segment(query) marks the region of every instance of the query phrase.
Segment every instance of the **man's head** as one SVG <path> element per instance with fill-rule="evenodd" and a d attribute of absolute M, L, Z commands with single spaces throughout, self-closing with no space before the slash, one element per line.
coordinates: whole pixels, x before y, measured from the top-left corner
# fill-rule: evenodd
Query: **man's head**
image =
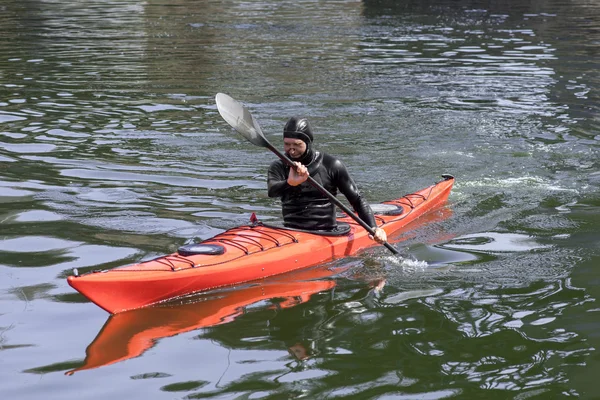
<path fill-rule="evenodd" d="M 284 127 L 283 131 L 284 141 L 284 151 L 289 154 L 292 159 L 299 159 L 309 150 L 310 150 L 313 139 L 313 135 L 311 127 L 307 119 L 303 118 L 291 117 Z"/>

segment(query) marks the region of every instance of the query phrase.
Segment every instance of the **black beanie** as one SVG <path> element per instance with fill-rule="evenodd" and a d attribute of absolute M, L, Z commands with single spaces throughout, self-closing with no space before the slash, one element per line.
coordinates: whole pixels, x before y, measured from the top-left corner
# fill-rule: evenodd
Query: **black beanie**
<path fill-rule="evenodd" d="M 283 132 L 284 138 L 290 138 L 303 140 L 304 142 L 308 144 L 312 143 L 313 139 L 313 135 L 311 127 L 307 119 L 303 118 L 292 117 L 288 121 L 284 127 Z"/>

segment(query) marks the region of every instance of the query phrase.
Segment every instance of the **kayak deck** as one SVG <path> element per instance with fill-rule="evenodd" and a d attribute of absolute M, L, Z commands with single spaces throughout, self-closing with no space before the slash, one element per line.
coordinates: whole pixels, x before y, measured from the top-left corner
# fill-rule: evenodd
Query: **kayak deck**
<path fill-rule="evenodd" d="M 267 225 L 258 222 L 230 229 L 202 242 L 198 247 L 189 252 L 181 251 L 136 264 L 69 277 L 68 282 L 71 286 L 93 302 L 110 313 L 114 313 L 142 307 L 183 295 L 246 282 L 320 264 L 338 258 L 349 256 L 369 247 L 377 245 L 360 225 L 348 216 L 342 216 L 338 221 L 349 226 L 347 234 L 328 235 Z M 400 211 L 375 215 L 377 223 L 389 235 L 446 201 L 455 180 L 450 176 L 444 176 L 443 180 L 429 187 L 395 200 L 387 201 L 381 204 L 394 206 Z"/>

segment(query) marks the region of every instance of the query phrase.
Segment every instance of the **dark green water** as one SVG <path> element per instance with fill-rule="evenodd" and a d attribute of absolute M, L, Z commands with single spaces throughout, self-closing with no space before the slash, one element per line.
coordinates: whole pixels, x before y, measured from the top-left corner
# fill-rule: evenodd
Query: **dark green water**
<path fill-rule="evenodd" d="M 4 1 L 0 6 L 0 391 L 2 398 L 37 399 L 175 398 L 280 399 L 596 398 L 600 340 L 600 189 L 598 100 L 600 48 L 600 5 L 589 1 L 249 1 Z M 265 220 L 279 218 L 279 204 L 266 196 L 266 168 L 274 156 L 234 136 L 215 110 L 214 94 L 225 91 L 249 106 L 274 144 L 278 142 L 282 126 L 290 115 L 309 115 L 315 129 L 318 148 L 341 156 L 370 202 L 383 201 L 425 187 L 447 172 L 458 178 L 444 215 L 406 234 L 397 246 L 407 259 L 395 261 L 382 247 L 323 267 L 321 279 L 309 291 L 284 292 L 280 283 L 266 282 L 257 297 L 249 287 L 191 298 L 165 309 L 113 318 L 69 288 L 65 279 L 73 270 L 107 269 L 168 253 L 192 238 L 203 239 L 247 221 L 252 211 Z M 104 366 L 64 374 L 90 364 L 87 346 L 105 356 Z M 216 313 L 224 320 L 198 321 Z M 119 336 L 108 335 L 118 325 Z"/>

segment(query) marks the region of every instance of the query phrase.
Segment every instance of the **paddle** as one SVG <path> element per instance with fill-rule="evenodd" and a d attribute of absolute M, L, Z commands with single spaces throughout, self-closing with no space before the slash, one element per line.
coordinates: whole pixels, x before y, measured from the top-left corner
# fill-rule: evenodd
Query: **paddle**
<path fill-rule="evenodd" d="M 245 106 L 240 103 L 231 97 L 223 93 L 216 94 L 216 102 L 218 110 L 223 119 L 250 142 L 257 146 L 267 148 L 289 166 L 294 167 L 293 163 L 288 157 L 273 146 L 269 142 L 265 137 L 258 123 Z M 308 176 L 308 182 L 331 200 L 335 205 L 341 209 L 358 223 L 373 236 L 375 235 L 374 230 L 332 194 L 310 176 Z M 395 255 L 400 253 L 386 241 L 382 244 Z"/>

